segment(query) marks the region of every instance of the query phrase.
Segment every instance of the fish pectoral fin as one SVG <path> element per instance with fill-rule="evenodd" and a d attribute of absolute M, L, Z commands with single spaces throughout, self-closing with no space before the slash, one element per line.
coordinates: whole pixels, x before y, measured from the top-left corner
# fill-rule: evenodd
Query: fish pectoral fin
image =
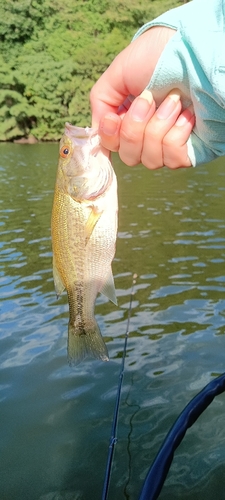
<path fill-rule="evenodd" d="M 89 216 L 85 225 L 85 244 L 87 244 L 95 227 L 98 221 L 101 216 L 102 212 L 97 212 L 92 208 Z"/>
<path fill-rule="evenodd" d="M 55 288 L 56 293 L 57 297 L 57 298 L 61 295 L 65 288 L 65 287 L 60 276 L 56 266 L 55 264 L 54 257 L 53 260 L 53 276 Z"/>
<path fill-rule="evenodd" d="M 100 292 L 108 298 L 116 305 L 118 305 L 115 291 L 115 290 L 114 280 L 111 268 L 110 271 L 100 291 Z"/>

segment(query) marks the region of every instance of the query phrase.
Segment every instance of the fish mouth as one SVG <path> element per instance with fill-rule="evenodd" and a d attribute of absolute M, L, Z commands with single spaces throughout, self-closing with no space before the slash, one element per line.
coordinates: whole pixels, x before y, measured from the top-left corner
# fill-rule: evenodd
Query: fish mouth
<path fill-rule="evenodd" d="M 68 122 L 66 122 L 65 125 L 65 134 L 72 138 L 83 139 L 91 138 L 92 137 L 98 135 L 98 131 L 99 130 L 88 127 L 83 128 L 81 127 L 75 126 L 71 124 Z"/>
<path fill-rule="evenodd" d="M 100 143 L 100 139 L 98 133 L 98 129 L 94 129 L 90 127 L 81 127 L 75 126 L 66 121 L 65 126 L 65 130 L 64 134 L 71 139 L 76 146 L 82 147 L 86 141 L 89 141 L 91 146 L 91 153 L 94 157 L 99 153 L 100 149 L 103 154 L 110 160 L 110 151 L 103 147 Z"/>

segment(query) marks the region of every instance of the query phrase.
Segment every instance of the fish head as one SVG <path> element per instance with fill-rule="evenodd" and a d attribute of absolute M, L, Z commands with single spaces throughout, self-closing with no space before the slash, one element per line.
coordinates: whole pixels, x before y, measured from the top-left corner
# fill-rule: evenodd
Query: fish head
<path fill-rule="evenodd" d="M 87 169 L 88 159 L 87 157 L 90 152 L 91 148 L 91 144 L 88 144 L 89 140 L 89 135 L 84 128 L 74 127 L 70 124 L 66 124 L 65 131 L 62 137 L 60 142 L 59 159 L 59 165 L 63 172 L 65 176 L 69 177 L 73 177 L 82 175 L 85 171 Z"/>
<path fill-rule="evenodd" d="M 113 171 L 111 163 L 109 159 L 109 152 L 101 147 L 100 140 L 97 130 L 88 127 L 84 128 L 74 126 L 66 122 L 64 134 L 60 142 L 59 159 L 59 164 L 58 166 L 60 174 L 61 184 L 63 184 L 63 190 L 67 192 L 75 201 L 80 201 L 93 199 L 101 195 L 107 188 L 112 179 Z"/>

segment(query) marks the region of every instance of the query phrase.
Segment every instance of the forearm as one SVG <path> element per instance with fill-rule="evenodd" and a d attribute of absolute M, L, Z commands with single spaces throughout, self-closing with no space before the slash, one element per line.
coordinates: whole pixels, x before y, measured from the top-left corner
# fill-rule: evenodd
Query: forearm
<path fill-rule="evenodd" d="M 154 26 L 163 26 L 177 30 L 176 34 L 169 40 L 159 59 L 154 72 L 147 86 L 152 91 L 157 104 L 163 100 L 168 92 L 174 88 L 180 89 L 183 106 L 187 107 L 192 101 L 196 118 L 196 125 L 188 143 L 189 156 L 193 165 L 203 163 L 225 154 L 225 92 L 224 79 L 225 57 L 224 43 L 225 35 L 223 31 L 225 0 L 195 0 L 189 3 L 168 12 L 151 22 L 143 26 L 137 33 L 134 38 L 135 39 Z"/>

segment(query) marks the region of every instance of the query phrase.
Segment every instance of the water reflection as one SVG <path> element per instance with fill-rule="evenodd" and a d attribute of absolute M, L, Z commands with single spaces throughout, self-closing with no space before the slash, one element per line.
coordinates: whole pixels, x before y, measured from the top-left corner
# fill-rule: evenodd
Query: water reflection
<path fill-rule="evenodd" d="M 150 172 L 140 167 L 128 169 L 114 157 L 119 187 L 119 231 L 116 257 L 113 266 L 119 306 L 115 307 L 102 295 L 97 300 L 96 317 L 108 345 L 110 363 L 88 360 L 71 371 L 67 364 L 66 353 L 68 308 L 66 295 L 56 301 L 53 285 L 51 263 L 50 218 L 57 159 L 57 146 L 53 144 L 28 146 L 1 144 L 0 166 L 1 174 L 1 240 L 0 247 L 1 277 L 0 386 L 1 420 L 0 440 L 1 472 L 0 497 L 8 500 L 99 499 L 101 494 L 113 408 L 127 319 L 132 276 L 135 271 L 139 277 L 135 292 L 119 423 L 119 440 L 116 450 L 109 500 L 122 498 L 136 500 L 146 472 L 171 424 L 188 401 L 215 375 L 224 371 L 225 327 L 225 285 L 224 262 L 225 258 L 224 207 L 225 173 L 223 160 L 208 166 L 174 172 L 167 170 Z M 220 472 L 225 460 L 223 442 L 224 398 L 222 394 L 211 406 L 190 431 L 176 454 L 174 463 L 160 499 L 223 499 Z"/>

